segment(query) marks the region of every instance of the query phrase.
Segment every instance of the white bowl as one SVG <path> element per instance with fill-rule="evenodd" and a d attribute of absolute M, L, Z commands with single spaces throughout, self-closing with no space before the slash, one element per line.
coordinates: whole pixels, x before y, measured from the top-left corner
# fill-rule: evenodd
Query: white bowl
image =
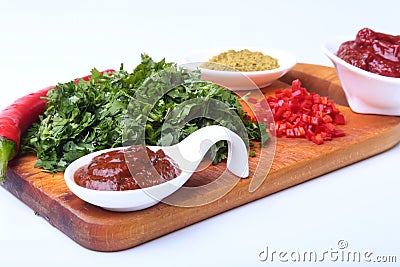
<path fill-rule="evenodd" d="M 283 51 L 273 49 L 245 47 L 230 47 L 228 48 L 216 48 L 195 52 L 185 57 L 183 66 L 191 70 L 199 68 L 201 72 L 201 76 L 203 80 L 211 81 L 234 91 L 259 89 L 267 86 L 287 73 L 296 64 L 296 60 L 294 56 Z M 234 71 L 224 71 L 212 70 L 200 67 L 201 64 L 208 61 L 212 57 L 229 50 L 230 49 L 239 50 L 246 49 L 253 51 L 258 51 L 277 59 L 280 67 L 272 70 L 246 72 Z"/>
<path fill-rule="evenodd" d="M 330 58 L 336 69 L 340 81 L 348 101 L 350 107 L 354 112 L 366 114 L 392 115 L 396 116 L 400 116 L 400 78 L 388 77 L 369 72 L 354 66 L 337 57 L 336 54 L 341 44 L 346 41 L 354 40 L 354 37 L 348 36 L 343 37 L 327 41 L 321 47 L 323 52 Z"/>

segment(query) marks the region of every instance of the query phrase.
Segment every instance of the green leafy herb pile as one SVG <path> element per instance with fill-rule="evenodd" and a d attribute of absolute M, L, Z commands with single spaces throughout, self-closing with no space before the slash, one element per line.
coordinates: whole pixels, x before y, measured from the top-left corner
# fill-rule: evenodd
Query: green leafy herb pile
<path fill-rule="evenodd" d="M 44 114 L 40 117 L 38 122 L 33 124 L 23 138 L 21 148 L 23 152 L 32 150 L 36 152 L 38 160 L 35 166 L 50 172 L 63 171 L 75 159 L 92 152 L 107 148 L 136 144 L 155 145 L 170 145 L 178 142 L 201 127 L 214 124 L 222 125 L 236 132 L 248 141 L 265 141 L 268 137 L 264 124 L 257 124 L 248 120 L 236 95 L 231 91 L 209 82 L 201 81 L 199 72 L 186 70 L 173 63 L 168 63 L 163 60 L 156 62 L 147 55 L 142 55 L 142 62 L 130 73 L 124 70 L 122 64 L 119 71 L 103 73 L 93 68 L 89 82 L 82 79 L 58 85 L 49 91 L 47 98 L 48 102 Z M 215 145 L 213 160 L 215 164 L 225 158 L 227 146 L 224 141 Z"/>

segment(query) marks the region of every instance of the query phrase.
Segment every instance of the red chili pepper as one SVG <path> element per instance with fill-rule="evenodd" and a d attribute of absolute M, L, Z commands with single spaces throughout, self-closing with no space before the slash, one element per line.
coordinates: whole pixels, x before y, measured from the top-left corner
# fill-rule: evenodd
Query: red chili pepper
<path fill-rule="evenodd" d="M 344 131 L 335 129 L 334 123 L 338 125 L 345 125 L 345 118 L 335 106 L 333 100 L 329 100 L 326 96 L 321 96 L 315 93 L 311 93 L 302 87 L 299 80 L 293 80 L 291 88 L 276 91 L 275 96 L 271 96 L 266 99 L 274 116 L 277 136 L 285 136 L 291 138 L 306 138 L 317 144 L 321 144 L 325 141 L 330 140 L 334 137 L 337 137 L 345 135 Z"/>
<path fill-rule="evenodd" d="M 301 82 L 298 80 L 293 80 L 291 88 L 279 89 L 275 91 L 275 96 L 270 96 L 259 103 L 254 103 L 253 99 L 249 102 L 255 106 L 257 113 L 261 113 L 260 109 L 264 109 L 265 101 L 269 105 L 275 121 L 275 130 L 277 137 L 285 136 L 291 138 L 306 138 L 317 144 L 321 144 L 325 141 L 330 140 L 335 137 L 345 136 L 344 131 L 335 129 L 335 125 L 341 125 L 345 124 L 345 118 L 336 107 L 333 100 L 328 99 L 328 97 L 314 93 L 308 92 L 305 88 L 301 87 Z M 269 128 L 273 128 L 272 124 Z"/>
<path fill-rule="evenodd" d="M 50 89 L 55 87 L 53 86 L 48 87 L 20 98 L 0 112 L 0 182 L 4 182 L 5 180 L 8 161 L 12 159 L 17 153 L 19 148 L 21 135 L 38 119 L 39 115 L 43 113 L 47 102 L 44 98 Z M 109 69 L 102 72 L 113 72 L 114 70 Z M 81 79 L 87 80 L 91 76 L 86 76 Z"/>

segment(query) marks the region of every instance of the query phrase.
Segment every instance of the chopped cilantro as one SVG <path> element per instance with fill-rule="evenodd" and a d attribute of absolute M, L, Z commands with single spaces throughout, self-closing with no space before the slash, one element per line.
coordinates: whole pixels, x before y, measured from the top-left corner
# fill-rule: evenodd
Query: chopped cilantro
<path fill-rule="evenodd" d="M 106 73 L 93 69 L 89 81 L 81 80 L 59 84 L 48 92 L 45 112 L 40 117 L 38 122 L 33 124 L 22 139 L 22 151 L 34 150 L 38 158 L 35 167 L 39 167 L 49 172 L 63 171 L 74 160 L 89 153 L 107 148 L 135 144 L 158 145 L 173 145 L 198 129 L 207 125 L 218 124 L 233 130 L 249 142 L 265 140 L 268 138 L 265 125 L 248 121 L 237 96 L 231 91 L 212 83 L 200 80 L 200 72 L 190 72 L 164 60 L 155 63 L 148 55 L 142 55 L 142 62 L 130 73 L 124 70 L 122 64 L 118 71 Z M 227 145 L 223 141 L 213 147 L 212 156 L 213 162 L 216 163 L 226 158 Z"/>

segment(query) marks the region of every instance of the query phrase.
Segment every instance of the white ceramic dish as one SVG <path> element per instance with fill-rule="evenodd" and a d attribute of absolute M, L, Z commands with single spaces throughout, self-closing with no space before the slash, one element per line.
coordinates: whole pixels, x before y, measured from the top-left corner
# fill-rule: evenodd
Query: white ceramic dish
<path fill-rule="evenodd" d="M 215 48 L 191 53 L 191 54 L 185 57 L 183 66 L 189 69 L 193 69 L 200 68 L 202 79 L 216 83 L 235 91 L 260 89 L 269 85 L 274 81 L 280 78 L 296 65 L 296 60 L 294 56 L 286 52 L 278 50 L 263 48 L 241 47 L 231 47 L 227 48 Z M 212 57 L 230 49 L 238 50 L 247 49 L 251 51 L 258 51 L 277 59 L 280 66 L 279 68 L 271 70 L 246 72 L 234 71 L 220 71 L 207 69 L 199 67 L 202 63 L 206 62 Z"/>
<path fill-rule="evenodd" d="M 105 152 L 122 148 L 108 149 L 92 153 L 78 159 L 69 165 L 64 173 L 64 179 L 69 189 L 76 195 L 87 202 L 108 210 L 121 212 L 132 211 L 144 209 L 156 204 L 179 189 L 190 177 L 193 174 L 204 155 L 212 145 L 221 140 L 226 140 L 228 143 L 228 150 L 227 169 L 237 176 L 244 178 L 249 176 L 248 156 L 247 147 L 241 138 L 235 133 L 224 127 L 215 125 L 202 128 L 193 133 L 176 145 L 167 147 L 163 147 L 149 146 L 153 151 L 162 148 L 166 154 L 176 161 L 182 172 L 177 178 L 155 186 L 141 189 L 121 191 L 102 191 L 89 189 L 82 187 L 75 183 L 73 176 L 76 170 L 80 167 L 90 162 L 92 158 Z"/>
<path fill-rule="evenodd" d="M 322 50 L 329 58 L 333 63 L 336 69 L 340 81 L 347 98 L 350 107 L 354 112 L 366 114 L 392 115 L 396 116 L 400 116 L 400 78 L 387 77 L 372 73 L 353 66 L 336 56 L 336 53 L 341 44 L 346 41 L 355 39 L 350 36 L 329 40 L 322 44 Z"/>

